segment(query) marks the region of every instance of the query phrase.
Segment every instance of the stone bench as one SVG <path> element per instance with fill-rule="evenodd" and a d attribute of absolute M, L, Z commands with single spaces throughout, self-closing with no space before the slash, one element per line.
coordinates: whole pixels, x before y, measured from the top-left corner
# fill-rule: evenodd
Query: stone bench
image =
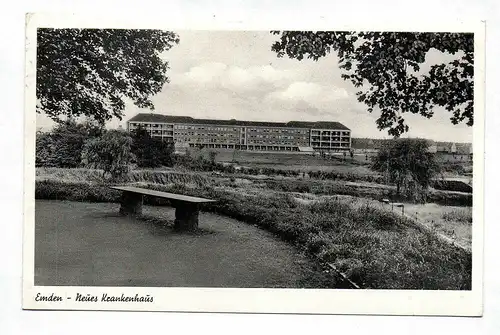
<path fill-rule="evenodd" d="M 164 198 L 169 200 L 175 209 L 175 215 L 174 228 L 177 230 L 185 230 L 192 231 L 198 228 L 199 205 L 204 203 L 215 202 L 215 200 L 170 193 L 135 187 L 123 186 L 113 186 L 112 189 L 118 190 L 122 191 L 120 213 L 124 215 L 142 215 L 143 196 L 146 195 L 154 197 Z"/>

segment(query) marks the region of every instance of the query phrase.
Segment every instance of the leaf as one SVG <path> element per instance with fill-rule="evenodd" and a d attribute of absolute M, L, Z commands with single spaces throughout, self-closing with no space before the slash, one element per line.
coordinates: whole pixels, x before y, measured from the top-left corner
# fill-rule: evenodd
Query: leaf
<path fill-rule="evenodd" d="M 409 129 L 402 117 L 397 121 L 396 114 L 417 113 L 428 118 L 434 115 L 432 109 L 437 105 L 452 113 L 451 122 L 456 123 L 464 122 L 468 125 L 473 125 L 473 89 L 474 35 L 470 33 L 422 33 L 400 32 L 331 32 L 285 31 L 278 34 L 280 39 L 273 44 L 272 49 L 279 55 L 286 53 L 291 58 L 302 60 L 304 56 L 316 60 L 334 51 L 338 54 L 340 67 L 343 71 L 340 78 L 350 81 L 354 87 L 363 88 L 362 95 L 358 95 L 358 100 L 366 104 L 371 114 L 375 105 L 383 111 L 376 121 L 378 129 L 386 129 L 390 135 L 399 136 Z M 445 53 L 454 54 L 460 51 L 464 54 L 450 63 L 433 65 L 429 72 L 415 76 L 408 70 L 420 71 L 420 66 L 425 60 L 425 56 L 432 48 Z"/>
<path fill-rule="evenodd" d="M 179 41 L 177 35 L 170 32 L 155 30 L 110 29 L 62 29 L 42 28 L 37 30 L 37 63 L 36 94 L 39 101 L 37 112 L 46 114 L 57 122 L 63 116 L 91 116 L 102 123 L 114 117 L 121 119 L 125 104 L 123 99 L 128 98 L 140 107 L 153 108 L 150 96 L 159 92 L 168 80 L 166 73 L 169 65 L 160 58 L 160 53 L 169 49 Z"/>

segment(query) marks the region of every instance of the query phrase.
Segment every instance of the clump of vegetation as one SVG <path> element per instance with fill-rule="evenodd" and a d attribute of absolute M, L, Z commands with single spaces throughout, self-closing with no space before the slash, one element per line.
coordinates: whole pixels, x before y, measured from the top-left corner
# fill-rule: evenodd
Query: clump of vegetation
<path fill-rule="evenodd" d="M 467 208 L 469 209 L 458 209 L 444 213 L 442 216 L 443 219 L 447 221 L 453 222 L 468 223 L 472 223 L 472 208 Z"/>
<path fill-rule="evenodd" d="M 384 183 L 384 177 L 377 175 L 363 175 L 351 173 L 330 172 L 324 171 L 310 171 L 308 173 L 309 177 L 317 179 L 326 180 L 334 180 L 357 181 L 361 181 L 379 183 Z"/>
<path fill-rule="evenodd" d="M 83 201 L 88 202 L 119 202 L 121 192 L 110 188 L 110 185 L 102 184 L 91 184 L 83 182 L 65 182 L 53 180 L 43 180 L 41 181 L 36 181 L 35 186 L 35 199 L 58 200 Z"/>
<path fill-rule="evenodd" d="M 278 180 L 268 179 L 263 182 L 266 189 L 282 192 L 305 193 L 309 193 L 319 195 L 345 195 L 369 198 L 376 200 L 380 200 L 386 198 L 396 201 L 404 200 L 406 201 L 413 200 L 397 195 L 391 188 L 375 187 L 364 187 L 361 185 L 353 185 L 337 182 L 306 180 L 308 181 L 298 180 Z M 426 201 L 449 206 L 472 206 L 472 194 L 468 194 L 455 192 L 448 192 L 436 190 L 430 190 L 426 196 Z"/>
<path fill-rule="evenodd" d="M 101 148 L 104 142 L 117 137 L 119 132 L 124 137 L 127 133 L 114 130 L 107 131 L 102 124 L 89 120 L 79 123 L 70 119 L 55 126 L 50 133 L 38 132 L 36 140 L 36 167 L 47 167 L 74 168 L 86 166 L 90 166 L 88 160 L 88 152 L 83 152 L 98 143 L 101 143 Z M 139 167 L 154 168 L 162 166 L 173 166 L 173 144 L 165 142 L 156 138 L 152 138 L 144 128 L 140 127 L 132 133 L 132 140 L 130 145 L 130 151 L 133 155 L 126 162 L 134 163 Z M 87 161 L 82 162 L 82 155 L 87 155 L 84 157 Z"/>
<path fill-rule="evenodd" d="M 438 171 L 438 167 L 433 154 L 428 151 L 429 144 L 426 140 L 416 139 L 395 139 L 385 144 L 374 158 L 372 168 L 376 171 L 383 173 L 387 181 L 396 186 L 396 195 L 404 194 L 408 198 L 424 201 L 426 200 L 427 192 L 432 183 L 432 179 Z"/>
<path fill-rule="evenodd" d="M 408 289 L 471 289 L 471 254 L 441 241 L 435 236 L 418 228 L 408 220 L 394 214 L 372 206 L 337 199 L 313 203 L 309 205 L 298 202 L 288 195 L 276 194 L 271 196 L 240 194 L 207 186 L 190 188 L 183 184 L 163 185 L 141 185 L 158 190 L 216 199 L 217 202 L 203 205 L 203 210 L 222 214 L 260 227 L 272 232 L 284 240 L 293 243 L 323 261 L 332 263 L 363 288 Z M 65 183 L 48 181 L 36 181 L 36 199 L 61 199 L 84 201 L 119 201 L 119 193 L 102 184 Z M 145 197 L 145 204 L 164 205 L 169 201 Z"/>
<path fill-rule="evenodd" d="M 158 138 L 151 137 L 148 131 L 143 127 L 139 127 L 132 132 L 132 143 L 131 150 L 134 155 L 134 160 L 138 167 L 149 168 L 154 168 L 162 166 L 172 167 L 174 162 L 173 159 L 174 147 L 173 143 L 168 143 Z"/>
<path fill-rule="evenodd" d="M 132 139 L 127 132 L 116 130 L 111 130 L 106 132 L 103 136 L 87 141 L 82 151 L 82 162 L 86 168 L 103 169 L 103 176 L 109 175 L 114 181 L 124 177 L 128 173 L 130 162 L 133 156 L 131 150 Z"/>
<path fill-rule="evenodd" d="M 465 174 L 468 172 L 472 172 L 472 168 L 467 168 L 464 164 L 452 163 L 451 163 L 444 162 L 440 164 L 441 171 L 445 172 L 449 172 L 461 175 Z"/>
<path fill-rule="evenodd" d="M 202 175 L 195 173 L 175 171 L 141 170 L 131 170 L 127 175 L 122 178 L 122 182 L 145 183 L 168 184 L 179 183 L 201 185 L 207 185 L 208 179 Z M 69 169 L 55 168 L 36 168 L 36 178 L 38 181 L 43 180 L 51 180 L 69 182 L 102 183 L 106 184 L 109 180 L 103 176 L 103 170 L 80 168 Z"/>
<path fill-rule="evenodd" d="M 60 123 L 53 127 L 52 131 L 49 133 L 38 132 L 36 136 L 36 146 L 35 167 L 50 167 L 73 168 L 81 166 L 81 154 L 86 141 L 101 136 L 105 131 L 103 125 L 89 119 L 81 123 L 77 123 L 73 118 Z"/>

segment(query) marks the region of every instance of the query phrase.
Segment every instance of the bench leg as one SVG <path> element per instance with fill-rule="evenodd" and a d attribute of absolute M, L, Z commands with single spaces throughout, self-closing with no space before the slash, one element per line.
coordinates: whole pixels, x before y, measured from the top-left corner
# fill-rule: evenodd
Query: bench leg
<path fill-rule="evenodd" d="M 180 203 L 175 203 L 175 214 L 174 229 L 181 231 L 194 231 L 198 229 L 199 206 L 196 204 L 188 204 L 178 202 Z"/>
<path fill-rule="evenodd" d="M 127 215 L 142 215 L 143 195 L 137 193 L 124 191 L 121 197 L 121 201 L 120 214 Z"/>

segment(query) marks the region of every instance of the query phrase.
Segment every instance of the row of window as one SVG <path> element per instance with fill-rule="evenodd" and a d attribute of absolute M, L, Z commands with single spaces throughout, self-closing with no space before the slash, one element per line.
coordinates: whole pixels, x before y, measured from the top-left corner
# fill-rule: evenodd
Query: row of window
<path fill-rule="evenodd" d="M 349 138 L 341 137 L 343 138 L 338 137 L 332 138 L 323 138 L 320 140 L 319 138 L 313 137 L 312 136 L 312 141 L 315 142 L 320 142 L 318 141 L 325 142 L 345 141 L 349 142 Z"/>
<path fill-rule="evenodd" d="M 349 138 L 349 136 L 343 135 L 320 135 L 322 136 L 318 135 L 313 135 L 310 137 L 315 138 L 328 138 L 326 139 L 333 138 L 337 138 L 344 137 Z"/>
<path fill-rule="evenodd" d="M 326 135 L 328 136 L 331 135 L 337 136 L 341 135 L 345 136 L 349 136 L 349 132 L 331 131 L 320 131 L 314 130 L 312 131 L 311 132 L 312 136 Z"/>
<path fill-rule="evenodd" d="M 299 134 L 307 134 L 308 130 L 295 129 L 291 129 L 271 128 L 251 128 L 250 127 L 249 132 L 268 133 L 280 133 Z"/>
<path fill-rule="evenodd" d="M 307 140 L 307 137 L 299 136 L 276 135 L 250 135 L 249 138 L 270 138 L 277 139 L 302 140 Z"/>
<path fill-rule="evenodd" d="M 230 131 L 235 132 L 239 130 L 239 128 L 235 127 L 212 127 L 202 126 L 182 125 L 177 125 L 176 124 L 175 129 L 186 130 L 199 130 L 218 131 Z"/>
<path fill-rule="evenodd" d="M 152 124 L 134 123 L 129 123 L 129 126 L 131 129 L 141 126 L 148 129 L 153 128 L 173 129 L 173 125 L 167 124 Z"/>
<path fill-rule="evenodd" d="M 215 134 L 190 132 L 191 133 L 181 133 L 175 132 L 176 137 L 196 136 L 201 137 L 221 137 L 238 138 L 238 136 L 233 134 L 221 134 L 217 133 Z"/>
<path fill-rule="evenodd" d="M 239 140 L 235 139 L 229 139 L 231 140 L 223 139 L 201 139 L 181 138 L 177 138 L 176 137 L 175 142 L 182 143 L 224 143 L 237 144 Z"/>
<path fill-rule="evenodd" d="M 252 140 L 248 141 L 248 144 L 275 144 L 288 145 L 292 145 L 307 146 L 308 144 L 308 142 L 296 142 L 292 143 L 284 141 L 271 141 L 255 140 Z"/>
<path fill-rule="evenodd" d="M 150 130 L 149 133 L 152 134 L 157 134 L 161 135 L 162 134 L 168 136 L 172 136 L 175 134 L 171 131 L 163 130 Z"/>
<path fill-rule="evenodd" d="M 321 145 L 318 143 L 312 143 L 312 147 L 320 147 L 324 148 L 337 147 L 347 147 L 350 145 L 347 143 L 336 143 L 326 144 L 322 143 Z"/>

